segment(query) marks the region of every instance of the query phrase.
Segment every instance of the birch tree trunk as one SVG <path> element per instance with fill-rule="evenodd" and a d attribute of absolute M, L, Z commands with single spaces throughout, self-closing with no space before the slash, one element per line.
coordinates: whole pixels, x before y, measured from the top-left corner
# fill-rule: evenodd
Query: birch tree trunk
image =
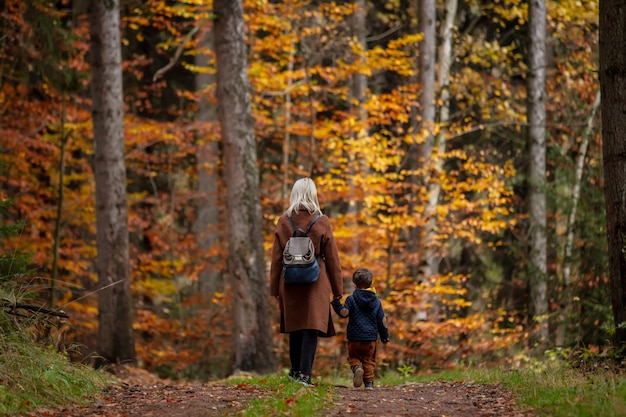
<path fill-rule="evenodd" d="M 529 158 L 528 175 L 528 198 L 530 261 L 529 277 L 531 301 L 533 309 L 533 318 L 538 324 L 537 341 L 539 350 L 549 342 L 547 315 L 548 311 L 547 282 L 546 185 L 546 152 L 545 123 L 546 119 L 545 102 L 546 33 L 546 7 L 545 0 L 530 0 L 529 5 L 529 70 L 527 83 L 528 97 L 527 109 L 528 127 L 528 154 Z"/>
<path fill-rule="evenodd" d="M 454 22 L 458 6 L 458 0 L 445 0 L 445 18 L 440 27 L 440 36 L 441 42 L 438 55 L 439 63 L 436 74 L 441 106 L 439 110 L 439 121 L 440 129 L 434 139 L 433 148 L 433 154 L 431 158 L 432 166 L 431 172 L 433 176 L 428 186 L 428 198 L 425 212 L 429 217 L 425 232 L 426 236 L 425 241 L 433 245 L 436 223 L 436 210 L 441 190 L 441 185 L 438 178 L 443 166 L 443 155 L 446 145 L 446 127 L 449 120 L 449 106 L 450 102 L 449 85 L 450 70 L 452 59 L 452 50 Z M 426 252 L 424 260 L 431 274 L 436 274 L 438 270 L 438 260 L 433 246 L 430 250 Z"/>
<path fill-rule="evenodd" d="M 610 275 L 613 312 L 616 330 L 614 339 L 617 347 L 626 345 L 626 51 L 623 47 L 626 42 L 626 4 L 619 0 L 602 0 L 600 4 L 600 77 L 602 101 L 601 107 L 602 121 L 603 158 L 605 184 L 605 202 L 606 208 Z"/>
<path fill-rule="evenodd" d="M 94 0 L 91 5 L 90 18 L 92 80 L 92 112 L 94 139 L 94 160 L 96 200 L 97 256 L 99 325 L 98 338 L 98 353 L 102 358 L 96 365 L 101 365 L 105 360 L 110 363 L 135 362 L 135 351 L 132 327 L 132 310 L 130 286 L 127 200 L 126 191 L 126 172 L 124 155 L 123 98 L 119 0 Z"/>
<path fill-rule="evenodd" d="M 275 372 L 277 363 L 274 355 L 268 301 L 268 289 L 264 259 L 261 207 L 259 197 L 259 179 L 254 131 L 249 96 L 243 5 L 241 0 L 214 0 L 214 10 L 216 15 L 215 26 L 215 45 L 217 69 L 217 93 L 219 117 L 223 144 L 227 207 L 228 247 L 228 276 L 233 296 L 234 321 L 233 338 L 233 370 L 256 371 L 260 373 Z"/>
<path fill-rule="evenodd" d="M 571 209 L 567 221 L 567 232 L 563 264 L 563 282 L 562 303 L 563 307 L 559 324 L 557 328 L 555 346 L 566 346 L 566 341 L 567 327 L 570 322 L 571 312 L 571 279 L 572 251 L 574 239 L 574 228 L 580 194 L 582 178 L 589 140 L 593 127 L 593 122 L 600 104 L 600 91 L 598 91 L 595 98 L 587 123 L 586 129 L 583 133 L 580 149 L 576 159 L 576 165 L 575 178 L 572 193 Z M 567 341 L 568 346 L 572 341 Z"/>

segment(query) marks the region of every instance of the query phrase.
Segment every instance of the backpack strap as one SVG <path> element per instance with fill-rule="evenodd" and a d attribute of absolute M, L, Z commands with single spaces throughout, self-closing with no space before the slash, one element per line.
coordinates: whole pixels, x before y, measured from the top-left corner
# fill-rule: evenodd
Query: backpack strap
<path fill-rule="evenodd" d="M 312 221 L 307 228 L 305 232 L 305 234 L 309 234 L 308 233 L 313 225 L 320 217 L 319 213 Z"/>
<path fill-rule="evenodd" d="M 297 236 L 298 232 L 305 233 L 305 232 L 303 229 L 297 228 L 291 216 L 288 216 L 293 232 L 293 237 Z"/>
<path fill-rule="evenodd" d="M 312 221 L 309 225 L 306 230 L 300 229 L 302 228 L 297 228 L 291 216 L 288 216 L 293 232 L 293 236 L 297 236 L 298 231 L 299 232 L 306 236 L 315 222 L 320 218 L 320 217 L 319 213 Z"/>

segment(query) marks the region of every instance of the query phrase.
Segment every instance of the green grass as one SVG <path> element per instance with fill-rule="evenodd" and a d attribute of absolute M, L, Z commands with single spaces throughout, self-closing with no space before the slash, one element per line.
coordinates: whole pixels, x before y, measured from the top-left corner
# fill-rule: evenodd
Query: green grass
<path fill-rule="evenodd" d="M 565 367 L 554 366 L 537 371 L 511 371 L 502 375 L 502 380 L 505 385 L 512 388 L 522 403 L 535 409 L 537 416 L 572 417 L 616 417 L 626 415 L 626 378 L 609 370 L 601 369 L 585 373 Z"/>
<path fill-rule="evenodd" d="M 30 410 L 75 404 L 84 404 L 113 381 L 111 377 L 84 365 L 72 364 L 66 356 L 52 349 L 47 349 L 33 344 L 26 340 L 22 340 L 17 336 L 3 331 L 0 335 L 0 416 L 15 416 Z"/>
<path fill-rule="evenodd" d="M 238 416 L 255 417 L 263 417 L 273 415 L 288 415 L 292 417 L 303 417 L 319 415 L 321 411 L 327 408 L 333 398 L 334 387 L 328 383 L 314 380 L 316 387 L 306 387 L 298 383 L 289 381 L 286 375 L 266 375 L 266 376 L 242 379 L 236 378 L 228 380 L 228 383 L 237 384 L 249 384 L 270 392 L 270 395 L 256 399 L 247 404 L 244 413 L 237 413 Z"/>
<path fill-rule="evenodd" d="M 517 399 L 520 408 L 533 408 L 538 417 L 617 417 L 626 415 L 626 375 L 620 372 L 602 367 L 586 372 L 571 368 L 566 362 L 548 360 L 533 367 L 521 370 L 510 370 L 463 368 L 432 374 L 428 374 L 404 376 L 399 373 L 388 373 L 379 381 L 384 385 L 395 385 L 407 382 L 426 382 L 440 380 L 481 383 L 498 383 L 512 390 Z"/>

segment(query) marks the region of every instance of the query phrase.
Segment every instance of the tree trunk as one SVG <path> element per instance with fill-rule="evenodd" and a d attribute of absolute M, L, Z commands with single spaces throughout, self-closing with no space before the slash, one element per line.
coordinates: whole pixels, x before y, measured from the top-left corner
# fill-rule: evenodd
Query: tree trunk
<path fill-rule="evenodd" d="M 53 247 L 53 258 L 51 276 L 50 303 L 50 308 L 54 309 L 56 305 L 56 297 L 58 274 L 58 266 L 62 229 L 63 223 L 62 219 L 63 215 L 64 193 L 66 150 L 67 136 L 65 126 L 65 122 L 67 115 L 66 101 L 67 102 L 66 94 L 64 93 L 62 99 L 60 143 L 60 154 L 58 184 L 58 200 L 55 224 Z"/>
<path fill-rule="evenodd" d="M 416 195 L 417 206 L 410 209 L 414 216 L 419 216 L 416 208 L 423 205 L 426 211 L 429 202 L 421 200 L 429 198 L 429 191 L 431 159 L 434 143 L 433 130 L 436 110 L 435 103 L 436 61 L 436 0 L 414 0 L 414 6 L 418 21 L 417 32 L 424 36 L 419 44 L 419 55 L 417 63 L 418 72 L 417 76 L 419 109 L 411 111 L 411 124 L 417 141 L 409 148 L 409 169 L 414 170 L 423 169 L 423 176 L 419 177 L 412 173 L 411 178 Z M 435 228 L 434 213 L 424 212 L 421 226 L 410 227 L 408 245 L 412 254 L 409 263 L 410 272 L 414 281 L 427 282 L 433 274 L 436 267 L 428 263 L 428 259 L 434 259 L 434 247 L 432 239 L 433 234 L 428 231 Z M 438 303 L 434 300 L 423 297 L 418 308 L 415 313 L 415 320 L 426 320 L 428 315 L 427 310 L 427 302 L 433 306 L 430 310 L 435 310 Z"/>
<path fill-rule="evenodd" d="M 249 96 L 244 19 L 242 0 L 214 0 L 214 10 L 216 14 L 215 33 L 217 68 L 217 94 L 219 115 L 224 151 L 225 184 L 227 189 L 228 261 L 228 278 L 231 284 L 234 310 L 233 349 L 234 359 L 233 370 L 252 371 L 263 373 L 276 371 L 276 359 L 274 355 L 268 301 L 268 288 L 265 270 L 261 211 L 256 146 Z"/>
<path fill-rule="evenodd" d="M 363 55 L 355 55 L 355 59 L 361 62 L 364 68 L 366 67 L 365 58 L 367 51 L 367 42 L 366 38 L 367 34 L 367 6 L 365 0 L 355 0 L 356 9 L 351 18 L 351 24 L 353 37 L 358 44 L 359 48 Z M 357 134 L 357 138 L 367 134 L 366 123 L 367 117 L 367 113 L 363 105 L 365 100 L 368 84 L 368 78 L 366 73 L 358 72 L 352 75 L 351 80 L 350 92 L 353 100 L 357 105 L 353 108 L 362 127 Z"/>
<path fill-rule="evenodd" d="M 291 47 L 290 50 L 289 60 L 287 70 L 289 73 L 289 77 L 287 83 L 287 89 L 285 93 L 284 119 L 285 121 L 285 136 L 283 141 L 282 158 L 283 167 L 282 190 L 281 196 L 283 201 L 289 201 L 290 170 L 289 167 L 289 159 L 291 144 L 291 136 L 290 132 L 291 128 L 291 117 L 292 107 L 291 90 L 293 85 L 293 81 L 292 77 L 294 65 L 295 51 L 295 47 Z"/>
<path fill-rule="evenodd" d="M 357 191 L 359 187 L 354 179 L 365 177 L 367 168 L 360 153 L 364 150 L 368 134 L 367 121 L 367 111 L 364 106 L 368 83 L 368 78 L 366 74 L 358 71 L 351 75 L 349 82 L 349 93 L 350 111 L 355 123 L 352 133 L 354 148 L 347 152 L 346 158 L 350 161 L 348 165 L 350 171 L 348 176 L 349 196 L 349 202 L 347 215 L 350 220 L 349 227 L 357 231 L 359 207 Z M 365 65 L 365 55 L 367 51 L 366 30 L 366 0 L 355 0 L 356 9 L 350 18 L 352 40 L 357 44 L 352 48 L 357 51 L 351 58 L 360 63 L 364 69 Z M 350 253 L 355 259 L 359 258 L 360 237 L 355 233 L 350 249 Z M 353 282 L 349 281 L 345 289 L 348 293 L 354 290 Z"/>
<path fill-rule="evenodd" d="M 420 184 L 418 176 L 416 173 L 419 165 L 418 148 L 419 128 L 419 115 L 420 107 L 418 102 L 419 92 L 419 56 L 416 52 L 415 59 L 416 70 L 414 75 L 411 75 L 409 83 L 415 86 L 415 99 L 410 98 L 411 107 L 410 109 L 409 130 L 411 138 L 406 154 L 400 168 L 408 172 L 408 181 L 411 186 L 411 193 L 417 197 L 419 193 Z M 406 234 L 408 256 L 405 260 L 407 267 L 407 272 L 411 277 L 413 281 L 417 281 L 421 278 L 419 274 L 419 261 L 420 255 L 419 250 L 420 228 L 415 225 L 410 225 L 407 229 L 407 236 Z M 411 33 L 419 34 L 419 25 L 412 26 L 412 17 L 409 12 L 406 24 L 411 26 Z M 411 200 L 408 204 L 408 213 L 416 213 L 419 203 Z M 415 19 L 418 19 L 418 1 L 412 0 L 414 15 Z"/>
<path fill-rule="evenodd" d="M 135 361 L 135 350 L 132 329 L 132 310 L 130 286 L 127 200 L 126 191 L 126 172 L 124 156 L 123 104 L 119 2 L 115 0 L 93 0 L 90 12 L 92 82 L 92 112 L 94 139 L 94 163 L 96 198 L 97 256 L 99 325 L 98 342 L 98 352 L 102 358 L 97 365 L 105 361 L 115 363 Z"/>
<path fill-rule="evenodd" d="M 434 145 L 434 126 L 436 110 L 435 103 L 436 59 L 436 0 L 418 0 L 418 31 L 424 35 L 419 45 L 419 80 L 421 89 L 419 101 L 420 105 L 419 136 L 423 142 L 419 146 L 418 159 L 424 169 L 425 167 L 422 183 L 426 190 L 430 189 L 429 184 L 437 178 L 432 178 L 432 156 Z M 437 273 L 438 267 L 435 256 L 434 228 L 435 224 L 434 218 L 435 214 L 434 208 L 427 200 L 425 203 L 426 209 L 424 213 L 424 226 L 420 232 L 418 248 L 421 252 L 420 261 L 420 276 L 429 277 Z"/>
<path fill-rule="evenodd" d="M 602 102 L 601 106 L 602 122 L 603 155 L 609 260 L 609 268 L 611 284 L 612 306 L 616 330 L 615 335 L 615 343 L 617 347 L 626 345 L 626 50 L 622 47 L 626 41 L 626 4 L 617 0 L 602 0 L 600 4 L 600 75 Z"/>
<path fill-rule="evenodd" d="M 199 109 L 196 115 L 196 121 L 207 128 L 201 129 L 202 135 L 198 139 L 197 163 L 198 169 L 198 189 L 202 197 L 198 204 L 197 217 L 194 226 L 197 244 L 205 256 L 205 267 L 200 271 L 198 279 L 198 290 L 204 298 L 210 297 L 217 291 L 223 291 L 223 281 L 220 267 L 223 263 L 217 247 L 224 237 L 220 229 L 219 207 L 221 203 L 218 184 L 221 183 L 219 168 L 220 155 L 217 138 L 217 129 L 218 117 L 217 106 L 210 101 L 209 94 L 210 86 L 215 85 L 215 75 L 211 73 L 197 73 L 195 77 L 196 89 L 202 96 L 199 103 Z M 215 65 L 210 56 L 206 54 L 197 54 L 195 57 L 196 65 L 202 68 Z M 199 46 L 202 50 L 212 49 L 214 44 L 212 28 L 201 40 Z"/>
<path fill-rule="evenodd" d="M 449 85 L 450 70 L 452 59 L 453 29 L 459 0 L 446 0 L 445 5 L 446 14 L 440 28 L 441 42 L 438 55 L 439 63 L 437 70 L 437 83 L 439 91 L 439 101 L 441 105 L 439 112 L 439 120 L 440 130 L 434 139 L 433 148 L 433 154 L 431 158 L 432 168 L 431 172 L 432 177 L 428 185 L 428 198 L 425 212 L 428 216 L 425 234 L 425 241 L 431 243 L 431 249 L 425 252 L 424 264 L 428 267 L 430 274 L 436 274 L 438 270 L 438 261 L 434 247 L 434 239 L 436 223 L 436 210 L 441 190 L 441 184 L 438 178 L 443 167 L 443 156 L 446 145 L 446 129 L 449 119 L 449 106 L 450 102 Z"/>
<path fill-rule="evenodd" d="M 539 350 L 549 342 L 547 315 L 548 311 L 547 286 L 546 187 L 546 153 L 545 122 L 546 118 L 545 103 L 546 29 L 546 7 L 545 0 L 531 0 L 529 4 L 529 69 L 527 85 L 528 93 L 527 115 L 528 121 L 529 164 L 528 169 L 528 200 L 530 259 L 531 264 L 529 271 L 531 301 L 533 309 L 533 318 L 538 324 L 537 342 Z"/>
<path fill-rule="evenodd" d="M 436 110 L 435 105 L 435 92 L 436 72 L 435 68 L 436 60 L 436 0 L 417 0 L 418 20 L 418 32 L 423 33 L 423 37 L 419 44 L 419 80 L 421 89 L 419 101 L 420 105 L 420 133 L 422 136 L 423 142 L 420 147 L 419 157 L 422 163 L 428 165 L 432 153 L 434 140 L 433 131 Z"/>
<path fill-rule="evenodd" d="M 562 310 L 559 324 L 557 328 L 555 346 L 569 346 L 572 340 L 568 340 L 566 345 L 567 328 L 570 322 L 572 307 L 571 292 L 571 279 L 572 251 L 574 240 L 574 228 L 580 195 L 582 178 L 589 140 L 593 127 L 593 122 L 600 104 L 600 91 L 598 91 L 595 98 L 587 123 L 586 129 L 583 133 L 579 153 L 576 159 L 576 165 L 575 180 L 572 192 L 572 196 L 571 209 L 567 221 L 567 231 L 566 242 L 564 251 L 563 272 Z"/>

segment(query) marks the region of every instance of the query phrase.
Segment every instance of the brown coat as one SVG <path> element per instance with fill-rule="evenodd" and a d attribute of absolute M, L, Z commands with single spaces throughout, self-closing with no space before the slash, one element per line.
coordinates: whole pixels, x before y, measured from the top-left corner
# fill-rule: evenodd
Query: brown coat
<path fill-rule="evenodd" d="M 270 296 L 279 297 L 281 316 L 280 330 L 284 333 L 305 329 L 315 329 L 319 331 L 321 337 L 328 337 L 336 335 L 332 320 L 330 303 L 331 294 L 336 297 L 343 295 L 343 283 L 338 252 L 335 240 L 328 217 L 323 214 L 313 226 L 308 234 L 314 244 L 316 254 L 320 253 L 320 241 L 323 245 L 324 257 L 320 259 L 320 277 L 314 284 L 294 285 L 285 285 L 281 278 L 282 272 L 282 251 L 287 241 L 293 232 L 286 214 L 281 216 L 277 224 L 272 252 L 272 258 L 270 274 Z M 292 217 L 297 227 L 305 230 L 316 215 L 301 210 L 298 214 L 294 213 Z"/>

